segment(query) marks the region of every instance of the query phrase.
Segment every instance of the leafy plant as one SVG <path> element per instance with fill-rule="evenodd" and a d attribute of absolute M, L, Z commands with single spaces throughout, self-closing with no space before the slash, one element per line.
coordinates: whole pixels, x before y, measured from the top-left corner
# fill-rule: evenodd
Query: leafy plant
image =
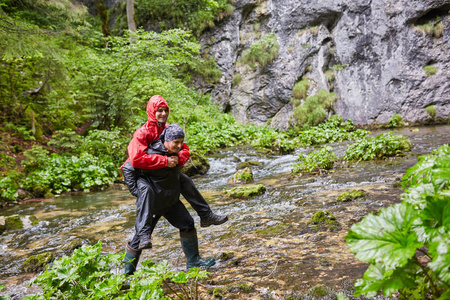
<path fill-rule="evenodd" d="M 383 133 L 375 137 L 359 140 L 353 144 L 349 145 L 345 153 L 344 160 L 354 160 L 358 161 L 365 160 L 371 160 L 376 158 L 381 159 L 383 158 L 397 155 L 405 151 L 409 151 L 411 148 L 411 142 L 405 137 L 401 135 L 393 135 L 391 131 L 390 133 Z"/>
<path fill-rule="evenodd" d="M 102 243 L 98 242 L 95 246 L 84 245 L 73 252 L 72 257 L 64 256 L 56 260 L 53 265 L 37 277 L 32 284 L 42 287 L 42 294 L 30 296 L 23 299 L 35 300 L 48 299 L 169 299 L 169 296 L 183 295 L 182 299 L 198 299 L 198 280 L 207 277 L 207 271 L 201 271 L 197 268 L 193 268 L 186 272 L 174 272 L 169 269 L 167 262 L 156 264 L 149 260 L 142 262 L 143 267 L 139 268 L 134 275 L 128 277 L 120 272 L 124 254 L 111 254 L 105 255 L 101 254 Z M 128 290 L 124 288 L 127 282 L 131 282 Z"/>
<path fill-rule="evenodd" d="M 327 146 L 312 152 L 307 155 L 300 154 L 297 160 L 300 161 L 294 165 L 292 171 L 293 173 L 308 172 L 327 170 L 333 169 L 334 162 L 337 158 L 333 151 L 331 147 Z"/>
<path fill-rule="evenodd" d="M 450 182 L 450 148 L 447 144 L 435 150 L 430 154 L 419 157 L 418 161 L 402 178 L 403 187 L 409 187 L 402 195 L 402 203 L 382 209 L 377 215 L 369 214 L 359 223 L 353 225 L 346 238 L 347 244 L 358 260 L 370 263 L 369 267 L 362 278 L 356 282 L 355 296 L 364 295 L 371 297 L 375 296 L 381 290 L 385 296 L 389 296 L 398 291 L 403 299 L 448 299 L 450 295 L 450 272 L 448 267 L 450 259 L 450 196 L 449 192 Z"/>
<path fill-rule="evenodd" d="M 400 114 L 396 113 L 390 118 L 389 119 L 389 124 L 387 126 L 388 128 L 399 127 L 404 126 L 404 124 L 402 120 L 402 118 Z"/>

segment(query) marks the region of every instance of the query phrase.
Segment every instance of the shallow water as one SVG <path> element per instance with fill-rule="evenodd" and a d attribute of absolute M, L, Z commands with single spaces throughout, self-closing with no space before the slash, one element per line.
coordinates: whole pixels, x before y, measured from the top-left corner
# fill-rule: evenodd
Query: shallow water
<path fill-rule="evenodd" d="M 194 211 L 190 210 L 196 221 L 202 255 L 218 257 L 225 253 L 235 255 L 232 259 L 220 261 L 210 271 L 210 279 L 206 282 L 207 287 L 230 286 L 244 283 L 252 288 L 247 292 L 237 288 L 229 288 L 226 299 L 283 299 L 290 295 L 294 297 L 317 285 L 323 285 L 351 296 L 352 282 L 362 275 L 368 265 L 356 261 L 346 247 L 344 238 L 350 226 L 368 213 L 398 202 L 402 189 L 393 186 L 409 167 L 415 164 L 418 155 L 427 153 L 441 145 L 450 143 L 450 126 L 421 127 L 417 133 L 407 128 L 397 131 L 411 139 L 413 146 L 411 154 L 382 162 L 362 162 L 345 166 L 337 166 L 332 172 L 320 175 L 292 176 L 290 171 L 299 153 L 307 153 L 315 148 L 298 149 L 291 155 L 263 157 L 256 155 L 254 149 L 244 148 L 226 149 L 209 158 L 211 168 L 205 176 L 193 179 L 215 212 L 228 215 L 230 220 L 222 226 L 199 227 L 199 219 Z M 123 184 L 104 191 L 28 201 L 1 210 L 0 223 L 6 216 L 17 215 L 24 221 L 25 229 L 5 232 L 0 237 L 0 284 L 7 285 L 2 294 L 10 294 L 16 299 L 36 292 L 36 288 L 27 288 L 28 283 L 37 274 L 22 274 L 19 267 L 30 254 L 53 251 L 59 256 L 64 254 L 60 247 L 75 239 L 92 245 L 101 239 L 104 253 L 115 253 L 123 251 L 126 242 L 134 233 L 135 201 Z M 163 219 L 158 225 L 153 237 L 153 249 L 144 251 L 142 260 L 153 258 L 157 263 L 167 259 L 170 265 L 177 269 L 183 268 L 185 262 L 182 254 L 177 231 Z M 227 184 L 228 178 L 234 174 L 237 162 L 256 159 L 262 166 L 252 167 L 256 183 L 264 183 L 267 188 L 266 194 L 247 200 L 232 200 L 225 197 L 223 190 L 233 186 Z M 341 225 L 341 230 L 330 232 L 313 232 L 307 223 L 317 210 L 327 210 L 334 214 Z M 353 189 L 362 189 L 369 195 L 363 200 L 338 204 L 335 199 L 338 194 Z M 331 145 L 338 156 L 342 157 L 349 142 Z M 40 222 L 32 227 L 29 216 L 36 216 Z M 373 136 L 384 131 L 374 131 Z"/>

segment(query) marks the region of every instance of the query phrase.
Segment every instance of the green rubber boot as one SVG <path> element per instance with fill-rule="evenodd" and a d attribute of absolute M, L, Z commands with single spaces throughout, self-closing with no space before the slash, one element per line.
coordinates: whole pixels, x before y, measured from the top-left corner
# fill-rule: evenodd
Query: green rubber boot
<path fill-rule="evenodd" d="M 180 239 L 183 251 L 187 259 L 186 268 L 189 269 L 195 267 L 203 268 L 207 268 L 215 265 L 215 258 L 202 259 L 199 254 L 198 244 L 198 240 L 197 236 L 196 231 L 186 234 L 182 234 L 185 236 L 180 236 Z"/>
<path fill-rule="evenodd" d="M 127 275 L 133 275 L 137 267 L 142 250 L 132 249 L 129 245 L 128 243 L 126 247 L 126 252 L 124 260 L 125 264 L 125 269 L 124 273 Z"/>

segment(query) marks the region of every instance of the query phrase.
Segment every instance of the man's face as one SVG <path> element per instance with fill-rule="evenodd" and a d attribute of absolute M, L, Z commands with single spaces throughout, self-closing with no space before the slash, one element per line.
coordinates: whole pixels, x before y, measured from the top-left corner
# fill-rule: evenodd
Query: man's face
<path fill-rule="evenodd" d="M 166 141 L 165 140 L 164 145 L 166 149 L 169 154 L 175 154 L 179 152 L 180 151 L 184 141 L 184 138 L 179 138 L 181 139 L 178 139 L 170 141 Z"/>
<path fill-rule="evenodd" d="M 157 122 L 161 123 L 165 123 L 167 121 L 168 115 L 168 108 L 166 107 L 158 107 L 157 111 L 156 109 L 155 117 L 157 121 Z"/>

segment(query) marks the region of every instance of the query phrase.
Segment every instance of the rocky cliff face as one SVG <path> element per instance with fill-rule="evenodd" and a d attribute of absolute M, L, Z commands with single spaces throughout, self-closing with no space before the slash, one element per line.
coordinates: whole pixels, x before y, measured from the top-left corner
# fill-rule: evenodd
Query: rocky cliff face
<path fill-rule="evenodd" d="M 438 0 L 325 0 L 321 1 L 303 0 L 238 0 L 234 3 L 235 9 L 233 15 L 202 35 L 203 48 L 213 54 L 223 74 L 221 81 L 211 89 L 213 99 L 243 123 L 269 124 L 286 130 L 292 123 L 292 114 L 294 107 L 291 102 L 293 86 L 306 75 L 311 84 L 307 91 L 308 96 L 314 95 L 320 88 L 333 91 L 339 96 L 334 106 L 334 112 L 359 124 L 385 123 L 396 113 L 400 113 L 404 121 L 419 122 L 430 119 L 424 107 L 434 105 L 437 111 L 435 119 L 448 117 L 450 113 L 450 14 L 450 1 Z M 269 33 L 275 33 L 279 48 L 277 58 L 264 66 L 252 67 L 242 62 L 243 53 L 253 44 Z M 423 68 L 427 66 L 435 74 L 429 75 Z"/>

